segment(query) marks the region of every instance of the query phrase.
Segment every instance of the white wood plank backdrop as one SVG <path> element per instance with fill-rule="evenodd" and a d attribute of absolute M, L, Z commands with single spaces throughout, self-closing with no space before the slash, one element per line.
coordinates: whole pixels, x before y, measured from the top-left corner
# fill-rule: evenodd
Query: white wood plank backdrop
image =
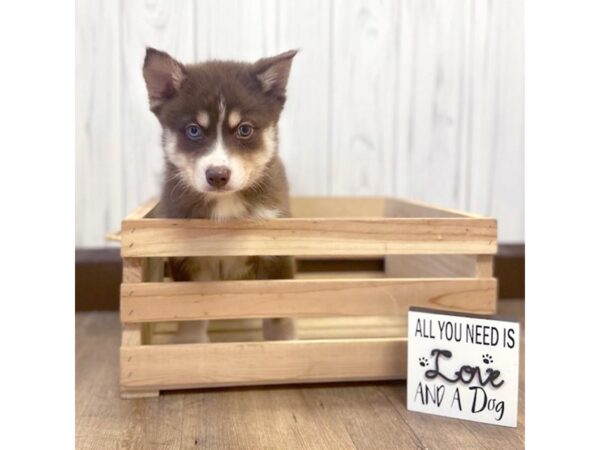
<path fill-rule="evenodd" d="M 77 1 L 76 244 L 82 247 L 106 245 L 104 233 L 119 228 L 122 217 L 140 202 L 158 192 L 162 165 L 159 125 L 148 109 L 141 67 L 146 45 L 166 50 L 184 62 L 221 58 L 252 60 L 292 48 L 302 49 L 294 63 L 289 85 L 289 100 L 282 119 L 280 152 L 286 164 L 294 195 L 398 195 L 498 217 L 501 242 L 524 242 L 523 73 L 523 8 L 521 0 L 286 0 L 160 0 L 81 0 Z"/>

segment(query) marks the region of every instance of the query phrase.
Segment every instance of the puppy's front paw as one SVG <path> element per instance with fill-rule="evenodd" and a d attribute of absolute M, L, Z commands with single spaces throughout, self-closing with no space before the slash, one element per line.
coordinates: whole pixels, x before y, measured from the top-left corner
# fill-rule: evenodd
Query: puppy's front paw
<path fill-rule="evenodd" d="M 292 340 L 297 339 L 297 333 L 296 320 L 289 318 L 278 318 L 274 319 L 263 319 L 263 335 L 265 340 Z"/>

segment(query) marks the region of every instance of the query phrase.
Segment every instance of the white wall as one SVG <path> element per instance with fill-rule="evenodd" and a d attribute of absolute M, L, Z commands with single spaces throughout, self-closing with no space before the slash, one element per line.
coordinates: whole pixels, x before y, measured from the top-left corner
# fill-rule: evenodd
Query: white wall
<path fill-rule="evenodd" d="M 293 195 L 398 195 L 498 217 L 501 242 L 524 241 L 523 94 L 523 8 L 520 0 L 384 0 L 380 1 L 316 0 L 231 0 L 195 1 L 81 0 L 77 1 L 76 245 L 81 246 L 105 246 L 104 233 L 118 228 L 124 214 L 158 191 L 162 164 L 158 123 L 149 110 L 141 69 L 146 45 L 165 50 L 186 63 L 212 58 L 256 59 L 292 48 L 302 49 L 294 62 L 288 92 L 289 98 L 281 124 L 281 153 L 286 164 Z"/>

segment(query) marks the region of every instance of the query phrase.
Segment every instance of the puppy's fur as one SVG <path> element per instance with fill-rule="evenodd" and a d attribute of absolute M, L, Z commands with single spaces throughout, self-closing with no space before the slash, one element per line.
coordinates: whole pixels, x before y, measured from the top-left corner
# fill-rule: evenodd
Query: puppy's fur
<path fill-rule="evenodd" d="M 156 115 L 163 129 L 163 146 L 165 158 L 165 177 L 157 215 L 162 217 L 185 218 L 202 218 L 220 221 L 244 218 L 261 220 L 290 216 L 288 186 L 284 168 L 277 151 L 278 136 L 277 124 L 286 99 L 286 86 L 295 50 L 251 63 L 212 61 L 194 65 L 184 65 L 163 52 L 148 47 L 143 70 L 152 112 Z M 293 261 L 289 256 L 258 257 L 191 257 L 170 259 L 170 268 L 175 281 L 195 281 L 292 278 L 294 272 Z M 291 319 L 267 319 L 262 323 L 265 339 L 292 339 L 296 337 L 295 324 Z M 207 322 L 188 323 L 180 329 L 178 342 L 207 341 Z"/>

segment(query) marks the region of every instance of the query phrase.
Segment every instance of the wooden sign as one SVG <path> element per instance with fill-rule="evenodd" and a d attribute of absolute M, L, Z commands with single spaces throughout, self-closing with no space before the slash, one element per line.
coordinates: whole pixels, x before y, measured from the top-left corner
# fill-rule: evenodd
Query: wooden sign
<path fill-rule="evenodd" d="M 468 315 L 411 307 L 409 311 L 408 330 L 407 405 L 408 410 L 506 426 L 517 427 L 517 417 L 519 374 L 519 321 L 502 318 Z"/>

